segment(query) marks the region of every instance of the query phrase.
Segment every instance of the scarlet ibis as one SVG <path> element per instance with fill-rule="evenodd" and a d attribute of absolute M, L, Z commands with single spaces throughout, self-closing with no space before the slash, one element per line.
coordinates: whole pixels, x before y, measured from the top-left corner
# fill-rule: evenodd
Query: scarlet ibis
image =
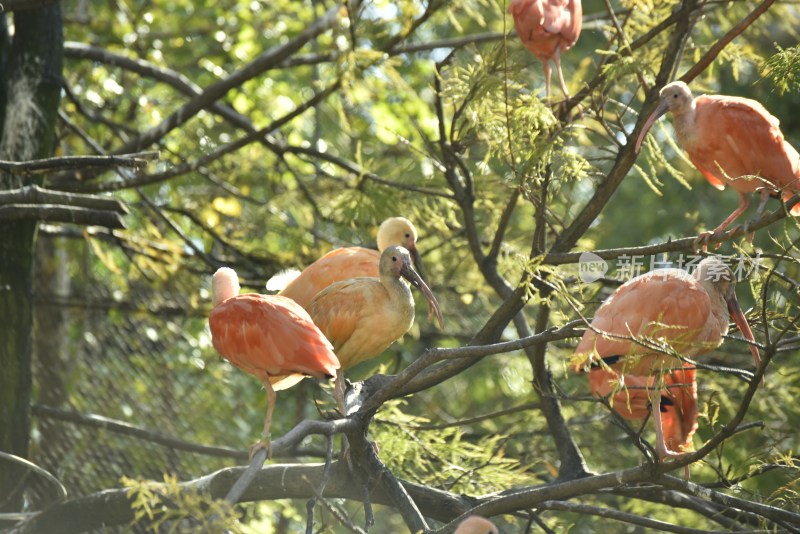
<path fill-rule="evenodd" d="M 310 316 L 332 344 L 341 365 L 337 379 L 336 394 L 340 409 L 344 410 L 342 372 L 369 358 L 379 355 L 411 328 L 415 315 L 414 300 L 408 284 L 401 277 L 422 291 L 429 303 L 429 310 L 436 315 L 439 325 L 443 328 L 443 318 L 437 301 L 430 289 L 411 266 L 411 258 L 409 252 L 401 246 L 390 246 L 381 253 L 379 268 L 380 277 L 360 277 L 336 282 L 317 294 L 307 308 Z"/>
<path fill-rule="evenodd" d="M 779 121 L 758 102 L 751 99 L 722 95 L 705 95 L 693 98 L 691 91 L 684 82 L 676 81 L 665 86 L 660 92 L 660 103 L 647 120 L 636 142 L 636 152 L 640 149 L 644 137 L 655 121 L 667 112 L 671 112 L 678 141 L 696 167 L 715 188 L 722 190 L 729 184 L 739 195 L 739 206 L 712 231 L 700 234 L 701 240 L 723 231 L 748 208 L 751 193 L 759 190 L 761 199 L 754 218 L 759 218 L 770 195 L 782 195 L 785 201 L 800 190 L 800 157 L 795 149 L 786 141 L 779 127 Z M 792 215 L 800 215 L 800 204 L 796 204 L 791 211 Z"/>
<path fill-rule="evenodd" d="M 498 528 L 489 520 L 479 516 L 470 516 L 460 522 L 455 531 L 454 534 L 499 534 Z"/>
<path fill-rule="evenodd" d="M 306 376 L 321 378 L 333 378 L 340 366 L 332 346 L 302 307 L 287 297 L 253 294 L 238 294 L 240 288 L 236 271 L 224 267 L 217 270 L 212 279 L 212 295 L 213 309 L 208 317 L 213 345 L 220 355 L 235 366 L 259 379 L 265 387 L 267 394 L 267 410 L 264 427 L 264 439 L 255 445 L 251 452 L 262 446 L 270 452 L 270 428 L 276 397 L 275 391 L 285 389 L 294 385 Z"/>
<path fill-rule="evenodd" d="M 524 46 L 542 62 L 544 67 L 546 96 L 550 97 L 550 61 L 554 61 L 562 91 L 568 100 L 569 96 L 560 65 L 560 53 L 569 49 L 578 41 L 582 25 L 582 11 L 581 0 L 512 0 L 508 8 L 514 20 L 517 33 Z"/>
<path fill-rule="evenodd" d="M 417 230 L 411 221 L 403 217 L 392 217 L 384 221 L 379 228 L 377 236 L 378 251 L 361 247 L 348 247 L 336 249 L 327 253 L 305 269 L 278 294 L 291 298 L 306 308 L 318 293 L 333 283 L 351 278 L 362 277 L 379 277 L 380 252 L 393 245 L 404 246 L 413 256 L 418 273 L 425 279 L 421 258 L 416 246 L 418 234 Z"/>
<path fill-rule="evenodd" d="M 664 375 L 660 381 L 653 376 L 647 377 L 629 375 L 623 376 L 607 369 L 596 368 L 589 371 L 589 382 L 592 393 L 599 397 L 610 397 L 610 402 L 614 411 L 626 420 L 645 420 L 650 412 L 650 390 L 664 382 L 660 392 L 661 402 L 660 407 L 666 449 L 676 452 L 682 452 L 691 447 L 693 435 L 697 428 L 697 394 L 696 371 L 691 364 L 685 363 L 683 368 L 674 370 Z"/>
<path fill-rule="evenodd" d="M 756 367 L 760 366 L 760 356 L 751 330 L 736 298 L 733 272 L 719 257 L 707 257 L 698 264 L 693 274 L 674 268 L 660 269 L 635 277 L 621 286 L 600 306 L 577 348 L 573 369 L 578 372 L 605 365 L 618 374 L 640 376 L 658 375 L 684 367 L 679 355 L 690 358 L 704 354 L 719 346 L 728 330 L 729 315 L 747 340 Z M 652 411 L 656 429 L 656 449 L 661 459 L 677 455 L 666 447 L 663 431 L 659 387 L 651 390 Z"/>

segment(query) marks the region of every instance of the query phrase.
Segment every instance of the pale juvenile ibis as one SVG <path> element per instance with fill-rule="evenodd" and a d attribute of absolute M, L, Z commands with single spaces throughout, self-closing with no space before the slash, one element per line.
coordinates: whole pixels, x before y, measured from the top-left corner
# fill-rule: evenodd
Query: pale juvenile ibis
<path fill-rule="evenodd" d="M 385 249 L 381 256 L 379 270 L 380 276 L 353 278 L 334 283 L 319 293 L 307 307 L 309 314 L 319 328 L 330 341 L 341 364 L 336 386 L 336 396 L 340 409 L 344 409 L 344 384 L 342 372 L 365 360 L 379 355 L 409 330 L 413 324 L 415 313 L 414 299 L 407 281 L 422 291 L 429 303 L 429 309 L 437 318 L 439 325 L 443 328 L 443 319 L 438 303 L 430 289 L 412 267 L 410 253 L 402 246 L 392 246 Z"/>
<path fill-rule="evenodd" d="M 397 245 L 405 247 L 412 255 L 417 272 L 425 279 L 421 258 L 416 245 L 419 233 L 411 221 L 403 217 L 393 217 L 385 220 L 379 228 L 377 236 L 378 251 L 361 247 L 345 247 L 332 250 L 307 267 L 278 294 L 291 298 L 306 308 L 318 293 L 333 283 L 351 278 L 362 277 L 378 277 L 381 252 L 390 246 Z"/>

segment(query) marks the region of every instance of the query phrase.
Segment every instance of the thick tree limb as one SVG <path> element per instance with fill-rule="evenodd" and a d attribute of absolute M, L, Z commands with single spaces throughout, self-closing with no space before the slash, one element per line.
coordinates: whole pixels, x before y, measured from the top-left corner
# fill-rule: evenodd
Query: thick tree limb
<path fill-rule="evenodd" d="M 114 213 L 83 208 L 42 204 L 15 204 L 11 205 L 0 206 L 0 221 L 38 221 L 72 223 L 82 225 L 88 225 L 101 226 L 114 229 L 121 229 L 126 227 L 124 221 L 118 214 Z"/>
<path fill-rule="evenodd" d="M 12 190 L 0 191 L 0 220 L 61 222 L 101 226 L 114 229 L 126 228 L 122 216 L 128 213 L 127 207 L 116 199 L 59 192 L 42 188 L 36 185 L 28 185 Z"/>
<path fill-rule="evenodd" d="M 62 503 L 51 507 L 11 531 L 17 533 L 62 532 L 77 532 L 130 523 L 134 516 L 126 489 L 108 490 Z M 309 483 L 318 487 L 323 475 L 324 465 L 275 464 L 263 467 L 238 502 L 295 498 L 306 499 L 309 495 Z M 404 489 L 420 504 L 423 515 L 443 521 L 448 521 L 469 509 L 472 503 L 469 498 L 403 481 Z M 207 494 L 216 499 L 222 499 L 245 469 L 238 467 L 224 469 L 197 479 L 180 484 L 183 488 Z M 326 498 L 341 498 L 361 500 L 360 486 L 352 479 L 344 462 L 335 462 L 332 467 L 331 476 L 325 487 Z M 371 490 L 371 498 L 374 503 L 392 505 L 393 501 L 379 484 Z"/>
<path fill-rule="evenodd" d="M 66 156 L 24 161 L 8 161 L 0 160 L 0 170 L 11 174 L 22 175 L 43 174 L 66 170 L 75 170 L 79 171 L 98 168 L 103 169 L 123 166 L 138 169 L 145 168 L 150 161 L 158 159 L 160 153 L 156 151 L 129 154 L 108 156 Z"/>
<path fill-rule="evenodd" d="M 0 206 L 19 204 L 40 204 L 59 205 L 114 212 L 123 215 L 130 213 L 127 206 L 119 200 L 113 198 L 82 194 L 68 193 L 46 189 L 35 185 L 29 185 L 19 188 L 10 190 L 0 191 Z"/>

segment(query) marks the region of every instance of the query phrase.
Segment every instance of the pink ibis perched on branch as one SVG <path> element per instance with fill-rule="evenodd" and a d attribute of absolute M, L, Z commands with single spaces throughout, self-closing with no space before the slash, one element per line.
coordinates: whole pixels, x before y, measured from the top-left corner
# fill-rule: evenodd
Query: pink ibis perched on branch
<path fill-rule="evenodd" d="M 546 96 L 550 97 L 550 78 L 551 74 L 550 61 L 554 62 L 562 91 L 566 99 L 569 98 L 560 63 L 560 53 L 569 49 L 578 41 L 582 25 L 582 11 L 581 0 L 512 0 L 509 6 L 509 11 L 513 17 L 517 33 L 524 46 L 542 62 L 544 67 Z"/>
<path fill-rule="evenodd" d="M 291 299 L 279 296 L 254 294 L 239 294 L 239 283 L 235 270 L 228 268 L 219 268 L 212 278 L 212 294 L 213 308 L 209 317 L 209 323 L 213 345 L 220 355 L 235 366 L 259 379 L 267 391 L 267 409 L 262 440 L 251 449 L 251 453 L 260 448 L 267 448 L 270 455 L 270 428 L 276 397 L 275 391 L 285 389 L 294 385 L 306 376 L 321 378 L 333 378 L 341 366 L 331 345 L 304 309 Z"/>
<path fill-rule="evenodd" d="M 393 217 L 385 220 L 379 228 L 377 236 L 378 251 L 361 247 L 345 247 L 332 250 L 307 267 L 278 294 L 291 298 L 305 308 L 319 292 L 335 282 L 358 277 L 378 277 L 381 252 L 390 246 L 397 245 L 405 247 L 412 255 L 417 272 L 425 279 L 421 258 L 416 246 L 419 233 L 411 221 L 403 217 Z"/>
<path fill-rule="evenodd" d="M 314 322 L 330 341 L 341 364 L 336 385 L 337 402 L 344 415 L 344 385 L 342 372 L 369 358 L 379 355 L 410 329 L 413 324 L 415 313 L 414 299 L 407 281 L 422 291 L 429 303 L 429 311 L 436 316 L 439 324 L 443 328 L 442 315 L 437 301 L 427 285 L 411 266 L 411 257 L 408 251 L 400 246 L 390 246 L 381 253 L 378 277 L 359 277 L 337 282 L 329 286 L 314 297 L 307 309 Z"/>
<path fill-rule="evenodd" d="M 675 81 L 660 90 L 660 103 L 647 120 L 637 140 L 635 148 L 638 153 L 645 136 L 655 121 L 667 112 L 672 113 L 675 132 L 679 142 L 695 166 L 715 188 L 722 190 L 729 184 L 739 195 L 739 206 L 713 230 L 700 233 L 700 240 L 707 240 L 710 236 L 722 232 L 748 208 L 751 193 L 759 191 L 761 199 L 753 220 L 760 216 L 770 195 L 782 196 L 786 201 L 795 193 L 800 192 L 800 157 L 795 149 L 785 141 L 777 120 L 756 100 L 722 95 L 705 95 L 694 98 L 685 82 Z M 800 215 L 800 202 L 791 209 L 791 215 Z"/>
<path fill-rule="evenodd" d="M 719 346 L 728 330 L 729 316 L 747 340 L 756 368 L 760 366 L 760 356 L 751 330 L 736 298 L 733 273 L 723 261 L 716 257 L 707 257 L 698 264 L 693 274 L 674 268 L 660 269 L 635 277 L 618 288 L 598 309 L 576 350 L 572 369 L 579 372 L 599 367 L 607 367 L 619 374 L 644 377 L 652 375 L 659 376 L 683 367 L 682 357 L 692 358 L 706 353 Z M 651 404 L 656 433 L 656 451 L 662 459 L 678 455 L 666 447 L 661 416 L 661 386 L 650 389 Z"/>

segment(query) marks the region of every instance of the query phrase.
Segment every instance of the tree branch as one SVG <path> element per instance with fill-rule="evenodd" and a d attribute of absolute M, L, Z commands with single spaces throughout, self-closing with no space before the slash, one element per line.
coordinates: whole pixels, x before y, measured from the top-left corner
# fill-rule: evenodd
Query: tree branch
<path fill-rule="evenodd" d="M 613 249 L 596 250 L 591 252 L 605 260 L 616 259 L 623 256 L 653 256 L 660 253 L 673 252 L 696 251 L 695 244 L 699 236 L 690 236 L 651 245 L 628 247 Z M 771 225 L 778 221 L 787 218 L 791 206 L 800 201 L 800 194 L 796 194 L 778 209 L 774 211 L 765 213 L 758 219 L 749 225 L 749 231 L 754 231 Z M 542 262 L 549 265 L 557 265 L 579 263 L 582 252 L 549 252 Z M 718 244 L 734 240 L 745 235 L 743 225 L 738 225 L 729 230 L 709 237 L 709 244 Z"/>
<path fill-rule="evenodd" d="M 134 517 L 127 488 L 104 491 L 64 502 L 50 507 L 10 531 L 17 534 L 47 532 L 79 532 L 128 524 Z M 253 482 L 238 502 L 297 498 L 304 499 L 309 497 L 309 485 L 318 486 L 322 479 L 325 468 L 323 464 L 276 464 L 266 466 L 259 470 Z M 423 515 L 442 521 L 448 521 L 471 508 L 472 499 L 408 482 L 402 482 L 404 488 L 414 500 L 420 503 Z M 214 473 L 180 484 L 186 491 L 197 491 L 216 499 L 223 499 L 245 468 L 237 467 L 223 469 Z M 331 469 L 331 476 L 325 487 L 325 497 L 357 500 L 361 498 L 360 487 L 351 477 L 345 462 L 335 462 Z M 370 496 L 374 503 L 393 505 L 392 499 L 379 485 L 373 489 Z M 163 484 L 153 484 L 157 488 Z"/>
<path fill-rule="evenodd" d="M 775 0 L 764 0 L 761 4 L 720 39 L 704 54 L 702 58 L 683 75 L 679 79 L 688 84 L 708 67 L 725 47 L 736 37 L 746 30 L 752 23 L 768 10 Z"/>
<path fill-rule="evenodd" d="M 43 204 L 13 204 L 0 206 L 0 221 L 37 221 L 70 223 L 84 225 L 102 226 L 113 229 L 122 229 L 126 226 L 121 216 L 116 213 L 88 209 L 80 207 L 73 207 Z"/>
<path fill-rule="evenodd" d="M 149 162 L 158 159 L 160 153 L 156 151 L 150 151 L 130 154 L 106 156 L 66 156 L 24 161 L 8 161 L 0 160 L 0 170 L 17 175 L 29 175 L 50 173 L 55 171 L 72 170 L 104 169 L 122 166 L 137 169 L 145 168 Z"/>
<path fill-rule="evenodd" d="M 596 516 L 615 520 L 664 532 L 673 532 L 681 534 L 703 534 L 709 532 L 706 530 L 700 530 L 677 525 L 612 509 L 583 504 L 560 501 L 545 501 L 537 505 L 537 510 L 557 510 L 571 513 Z"/>
<path fill-rule="evenodd" d="M 138 150 L 157 142 L 173 129 L 185 123 L 202 110 L 208 108 L 216 101 L 223 97 L 230 89 L 241 86 L 245 82 L 277 66 L 314 38 L 333 27 L 337 21 L 343 6 L 337 3 L 327 11 L 324 16 L 308 26 L 305 30 L 284 44 L 271 48 L 256 58 L 247 65 L 224 79 L 210 85 L 199 95 L 183 105 L 160 124 L 119 148 L 113 153 L 118 154 Z"/>

